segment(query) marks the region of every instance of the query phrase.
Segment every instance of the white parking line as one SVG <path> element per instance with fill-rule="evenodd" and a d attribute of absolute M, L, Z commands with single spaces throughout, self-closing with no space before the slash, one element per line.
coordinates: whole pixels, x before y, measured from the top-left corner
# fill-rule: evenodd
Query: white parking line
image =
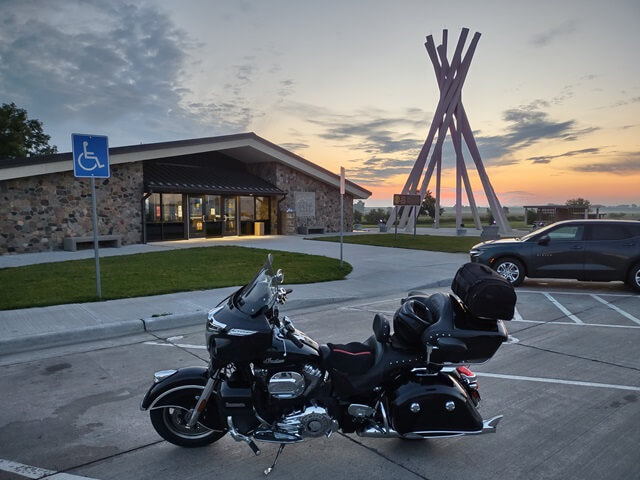
<path fill-rule="evenodd" d="M 88 477 L 78 476 L 65 473 L 59 473 L 55 471 L 27 465 L 7 460 L 0 459 L 0 470 L 31 479 L 62 480 L 95 480 Z"/>
<path fill-rule="evenodd" d="M 514 315 L 513 320 L 516 321 L 522 321 L 523 319 L 523 318 L 517 308 L 514 308 Z"/>
<path fill-rule="evenodd" d="M 597 295 L 593 294 L 590 294 L 591 297 L 610 308 L 617 312 L 626 318 L 640 325 L 640 319 L 637 318 L 621 309 L 617 306 L 613 304 L 608 302 Z"/>
<path fill-rule="evenodd" d="M 169 346 L 185 348 L 194 349 L 199 349 L 206 350 L 206 346 L 200 345 L 183 344 L 173 343 L 162 342 L 148 341 L 149 342 L 144 342 L 145 345 L 166 346 L 164 347 Z"/>
<path fill-rule="evenodd" d="M 552 303 L 563 313 L 577 324 L 584 324 L 584 322 L 574 315 L 567 309 L 561 304 L 552 296 L 549 293 L 543 292 L 541 293 Z"/>
<path fill-rule="evenodd" d="M 514 317 L 513 322 L 517 322 L 532 323 L 550 325 L 568 325 L 572 326 L 593 327 L 615 328 L 632 329 L 640 329 L 640 326 L 622 325 L 608 324 L 604 324 L 584 323 L 578 324 L 574 322 L 550 321 L 542 321 L 521 319 L 515 319 Z"/>
<path fill-rule="evenodd" d="M 568 380 L 549 378 L 499 374 L 481 372 L 473 371 L 477 376 L 513 380 L 558 384 L 578 386 L 602 388 L 615 389 L 631 391 L 640 391 L 640 387 L 634 386 L 611 384 L 600 383 L 580 381 Z"/>

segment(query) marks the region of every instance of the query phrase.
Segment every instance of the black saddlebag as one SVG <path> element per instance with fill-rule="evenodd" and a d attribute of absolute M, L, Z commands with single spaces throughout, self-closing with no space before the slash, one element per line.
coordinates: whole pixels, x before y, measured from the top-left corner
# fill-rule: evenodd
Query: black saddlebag
<path fill-rule="evenodd" d="M 444 374 L 421 377 L 414 381 L 409 381 L 397 387 L 391 396 L 391 419 L 393 427 L 400 434 L 415 432 L 435 437 L 440 436 L 446 436 L 460 432 L 472 432 L 481 430 L 483 426 L 482 419 L 474 406 L 472 401 L 461 386 L 448 375 Z"/>
<path fill-rule="evenodd" d="M 451 286 L 452 290 L 461 300 L 470 314 L 479 319 L 499 320 L 509 320 L 513 319 L 516 302 L 516 294 L 514 288 L 507 280 L 487 266 L 476 263 L 466 263 L 457 272 Z"/>

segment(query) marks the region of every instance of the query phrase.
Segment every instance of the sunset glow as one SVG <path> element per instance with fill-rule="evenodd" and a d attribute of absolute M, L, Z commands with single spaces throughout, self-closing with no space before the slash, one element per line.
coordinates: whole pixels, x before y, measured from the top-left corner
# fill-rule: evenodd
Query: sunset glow
<path fill-rule="evenodd" d="M 163 2 L 118 0 L 104 4 L 57 0 L 10 2 L 3 7 L 4 23 L 0 33 L 0 82 L 3 103 L 14 102 L 43 124 L 59 151 L 69 151 L 71 131 L 109 135 L 111 147 L 252 131 L 336 173 L 344 165 L 349 179 L 374 192 L 366 206 L 390 206 L 393 193 L 399 193 L 426 137 L 440 93 L 423 43 L 427 34 L 440 43 L 443 28 L 448 28 L 450 58 L 462 26 L 482 34 L 463 91 L 463 101 L 493 186 L 504 205 L 559 203 L 578 196 L 606 205 L 640 203 L 640 69 L 636 49 L 640 42 L 640 3 L 622 0 L 603 2 L 584 0 L 525 2 L 495 1 L 462 3 L 403 0 L 396 2 L 217 1 Z M 443 205 L 455 204 L 454 158 L 450 140 L 445 143 L 442 189 Z M 465 156 L 478 204 L 487 205 L 469 155 Z M 75 26 L 92 24 L 92 35 L 81 35 Z"/>

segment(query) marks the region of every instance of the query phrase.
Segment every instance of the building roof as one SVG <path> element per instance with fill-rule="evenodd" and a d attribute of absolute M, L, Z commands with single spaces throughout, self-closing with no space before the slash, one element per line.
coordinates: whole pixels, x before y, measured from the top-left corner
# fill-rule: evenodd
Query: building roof
<path fill-rule="evenodd" d="M 190 193 L 252 195 L 285 194 L 282 190 L 260 178 L 243 170 L 231 169 L 227 168 L 214 170 L 200 165 L 190 165 L 159 162 L 153 162 L 144 167 L 144 185 L 146 191 L 159 192 L 173 192 L 178 191 Z"/>
<path fill-rule="evenodd" d="M 266 140 L 252 132 L 231 135 L 109 148 L 109 160 L 111 165 L 189 155 L 217 151 L 244 163 L 278 162 L 339 189 L 340 181 L 339 176 L 281 147 Z M 73 161 L 71 152 L 51 155 L 13 159 L 0 159 L 0 181 L 68 171 L 73 171 Z M 355 198 L 368 198 L 372 193 L 347 179 L 344 190 Z"/>

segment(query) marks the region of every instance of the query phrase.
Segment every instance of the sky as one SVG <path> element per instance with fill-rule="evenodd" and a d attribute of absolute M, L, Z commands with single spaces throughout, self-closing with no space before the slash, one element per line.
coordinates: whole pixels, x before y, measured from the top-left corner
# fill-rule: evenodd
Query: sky
<path fill-rule="evenodd" d="M 468 43 L 475 32 L 482 33 L 462 90 L 462 100 L 491 181 L 503 205 L 562 203 L 578 196 L 602 205 L 640 204 L 640 63 L 637 50 L 640 43 L 640 3 L 636 0 L 491 1 L 373 0 L 197 0 L 63 0 L 0 0 L 0 103 L 15 103 L 41 122 L 60 152 L 71 151 L 71 132 L 108 135 L 110 147 L 252 132 L 336 173 L 344 165 L 348 178 L 373 192 L 366 206 L 391 206 L 393 193 L 400 193 L 428 133 L 440 97 L 433 66 L 424 47 L 425 37 L 431 34 L 439 45 L 444 28 L 448 30 L 450 59 L 463 26 L 470 30 Z M 443 156 L 442 204 L 455 204 L 455 168 L 451 138 L 446 138 Z M 469 153 L 465 157 L 477 203 L 487 204 Z"/>

